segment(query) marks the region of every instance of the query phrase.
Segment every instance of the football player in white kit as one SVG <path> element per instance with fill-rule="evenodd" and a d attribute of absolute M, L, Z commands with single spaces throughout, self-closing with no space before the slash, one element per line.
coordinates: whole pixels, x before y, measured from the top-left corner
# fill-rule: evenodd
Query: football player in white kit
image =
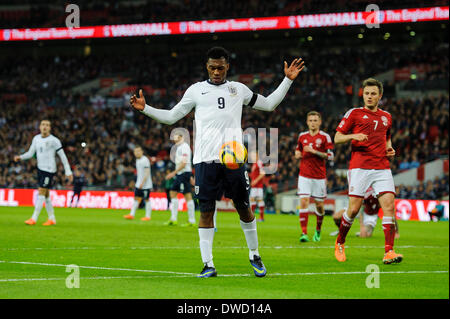
<path fill-rule="evenodd" d="M 147 221 L 151 220 L 151 211 L 150 192 L 153 187 L 151 173 L 151 167 L 149 159 L 145 156 L 144 156 L 142 147 L 136 146 L 134 149 L 134 154 L 136 158 L 136 163 L 137 179 L 135 185 L 135 196 L 130 213 L 123 218 L 131 220 L 134 219 L 136 211 L 140 204 L 143 199 L 145 203 L 145 217 L 141 218 L 142 221 Z"/>
<path fill-rule="evenodd" d="M 195 128 L 194 155 L 193 162 L 195 170 L 195 196 L 199 200 L 200 214 L 199 226 L 200 250 L 204 267 L 198 277 L 214 277 L 218 275 L 214 265 L 212 251 L 214 232 L 213 214 L 215 210 L 216 202 L 223 194 L 232 200 L 240 218 L 240 222 L 249 250 L 249 258 L 254 274 L 258 277 L 265 277 L 266 269 L 259 254 L 256 221 L 255 216 L 249 205 L 249 196 L 250 182 L 244 166 L 234 170 L 228 169 L 220 163 L 219 156 L 220 147 L 226 142 L 233 141 L 242 143 L 242 128 L 241 124 L 242 110 L 244 105 L 258 110 L 273 111 L 283 100 L 293 81 L 304 68 L 304 63 L 301 58 L 294 59 L 290 65 L 284 62 L 284 78 L 276 90 L 266 97 L 252 92 L 246 85 L 239 82 L 225 80 L 229 69 L 229 54 L 224 48 L 215 47 L 208 50 L 206 57 L 206 68 L 210 79 L 192 85 L 187 89 L 180 102 L 170 110 L 157 109 L 146 104 L 142 91 L 139 89 L 139 96 L 133 95 L 130 99 L 130 103 L 133 108 L 162 123 L 171 125 L 195 109 Z"/>
<path fill-rule="evenodd" d="M 177 197 L 178 193 L 182 193 L 184 196 L 187 204 L 188 214 L 188 223 L 180 225 L 186 227 L 191 227 L 196 226 L 195 219 L 195 205 L 192 197 L 191 188 L 192 167 L 191 160 L 191 150 L 188 144 L 184 140 L 183 134 L 180 132 L 175 133 L 173 138 L 176 145 L 175 162 L 176 166 L 175 170 L 166 175 L 166 179 L 175 178 L 170 191 L 170 196 L 172 205 L 171 210 L 171 217 L 169 221 L 164 224 L 167 225 L 177 225 L 178 209 L 178 201 Z"/>
<path fill-rule="evenodd" d="M 35 203 L 35 208 L 32 217 L 24 222 L 28 225 L 35 225 L 38 218 L 44 204 L 44 202 L 48 215 L 48 220 L 42 225 L 47 226 L 55 225 L 56 221 L 53 208 L 49 194 L 49 190 L 52 186 L 53 178 L 57 170 L 55 154 L 58 154 L 64 167 L 66 177 L 68 178 L 69 184 L 72 182 L 73 178 L 72 172 L 69 163 L 62 146 L 60 140 L 50 133 L 51 129 L 51 124 L 49 120 L 42 120 L 39 127 L 41 133 L 33 138 L 30 148 L 26 153 L 14 156 L 14 161 L 27 160 L 32 158 L 36 153 L 38 173 L 38 196 Z"/>

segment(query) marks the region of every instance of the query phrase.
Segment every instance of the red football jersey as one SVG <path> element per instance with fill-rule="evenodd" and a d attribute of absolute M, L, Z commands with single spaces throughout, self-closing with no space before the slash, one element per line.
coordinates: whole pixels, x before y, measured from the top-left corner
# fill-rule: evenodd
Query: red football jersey
<path fill-rule="evenodd" d="M 326 160 L 319 157 L 309 152 L 304 152 L 304 146 L 308 145 L 314 149 L 320 152 L 327 153 L 329 149 L 333 149 L 333 145 L 332 141 L 330 137 L 326 132 L 320 131 L 313 136 L 308 131 L 301 133 L 300 132 L 299 136 L 296 150 L 302 151 L 302 157 L 300 162 L 299 171 L 299 175 L 307 178 L 320 179 L 326 179 Z"/>
<path fill-rule="evenodd" d="M 390 169 L 389 161 L 386 155 L 386 142 L 390 137 L 390 131 L 392 124 L 392 117 L 388 112 L 378 109 L 374 112 L 362 107 L 360 108 L 353 108 L 346 113 L 336 130 L 343 134 L 351 134 L 362 133 L 368 135 L 368 140 L 363 142 L 352 140 L 351 142 L 352 152 L 349 169 L 359 168 L 364 169 Z"/>
<path fill-rule="evenodd" d="M 255 180 L 262 172 L 263 165 L 261 161 L 259 160 L 255 163 L 253 163 L 250 174 L 250 176 L 249 176 L 251 181 Z M 255 185 L 254 184 L 253 188 L 263 188 L 263 179 L 265 178 L 261 178 L 259 182 Z"/>
<path fill-rule="evenodd" d="M 364 212 L 368 215 L 377 215 L 381 206 L 380 205 L 378 199 L 374 196 L 373 189 L 369 188 L 366 193 L 364 197 Z"/>

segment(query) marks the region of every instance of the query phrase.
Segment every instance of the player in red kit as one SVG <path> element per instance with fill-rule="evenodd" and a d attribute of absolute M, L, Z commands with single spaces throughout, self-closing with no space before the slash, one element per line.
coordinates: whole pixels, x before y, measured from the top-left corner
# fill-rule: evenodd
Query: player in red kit
<path fill-rule="evenodd" d="M 312 111 L 307 114 L 307 122 L 308 130 L 299 134 L 298 142 L 294 158 L 301 159 L 300 163 L 298 183 L 298 194 L 300 198 L 299 220 L 302 231 L 300 242 L 308 242 L 307 229 L 308 217 L 309 211 L 310 197 L 314 198 L 316 208 L 314 212 L 317 218 L 316 230 L 312 241 L 320 241 L 322 223 L 324 215 L 324 201 L 327 195 L 326 182 L 326 160 L 333 160 L 334 155 L 332 151 L 333 147 L 332 140 L 328 134 L 320 130 L 321 120 L 321 114 L 315 111 Z"/>
<path fill-rule="evenodd" d="M 364 81 L 362 85 L 363 91 L 364 107 L 350 109 L 339 124 L 334 140 L 336 144 L 351 142 L 352 152 L 348 173 L 349 195 L 349 203 L 347 211 L 343 214 L 335 247 L 335 256 L 338 261 L 342 262 L 346 260 L 344 245 L 346 236 L 363 203 L 365 193 L 368 188 L 372 187 L 384 214 L 382 224 L 385 236 L 385 254 L 383 260 L 384 264 L 399 263 L 404 257 L 393 250 L 395 234 L 395 186 L 390 167 L 389 158 L 395 157 L 395 151 L 392 147 L 391 136 L 392 117 L 389 113 L 380 109 L 378 105 L 383 93 L 382 83 L 377 80 L 370 78 Z"/>
<path fill-rule="evenodd" d="M 263 179 L 265 175 L 263 168 L 263 163 L 259 160 L 256 152 L 252 152 L 251 157 L 255 161 L 252 166 L 251 171 L 249 176 L 251 181 L 250 199 L 250 203 L 253 213 L 258 205 L 259 211 L 259 217 L 258 221 L 263 222 L 264 220 L 264 211 L 265 207 L 263 189 Z"/>

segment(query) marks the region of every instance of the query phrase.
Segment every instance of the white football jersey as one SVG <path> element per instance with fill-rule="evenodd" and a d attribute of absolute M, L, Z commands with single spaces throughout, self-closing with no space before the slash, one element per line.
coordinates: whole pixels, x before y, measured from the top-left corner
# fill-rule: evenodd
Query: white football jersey
<path fill-rule="evenodd" d="M 56 162 L 56 155 L 57 151 L 65 170 L 65 175 L 71 175 L 72 173 L 66 156 L 65 155 L 62 145 L 59 139 L 54 136 L 50 134 L 50 135 L 44 138 L 40 134 L 33 137 L 32 143 L 28 151 L 20 156 L 21 160 L 26 160 L 32 157 L 36 154 L 37 162 L 37 166 L 39 170 L 45 171 L 51 173 L 56 173 L 57 169 Z"/>
<path fill-rule="evenodd" d="M 184 168 L 177 173 L 177 175 L 179 175 L 186 172 L 192 172 L 191 157 L 191 150 L 189 146 L 186 142 L 183 143 L 179 145 L 178 144 L 175 155 L 175 159 L 176 169 L 178 169 L 181 164 L 186 160 L 186 164 Z"/>
<path fill-rule="evenodd" d="M 252 99 L 254 94 L 247 86 L 239 82 L 230 81 L 226 81 L 222 84 L 217 85 L 206 80 L 192 85 L 188 88 L 180 102 L 182 112 L 188 114 L 195 106 L 194 136 L 194 154 L 193 163 L 196 164 L 202 162 L 214 161 L 219 160 L 219 152 L 221 147 L 225 142 L 234 141 L 242 143 L 242 129 L 241 125 L 242 109 L 243 105 L 248 105 Z"/>
<path fill-rule="evenodd" d="M 142 158 L 136 159 L 137 180 L 136 181 L 135 187 L 141 189 L 150 189 L 153 187 L 151 173 L 151 167 L 149 159 L 145 156 L 140 157 Z M 141 188 L 140 186 L 141 184 L 144 179 L 145 175 L 145 171 L 147 168 L 150 170 L 150 174 L 145 182 Z"/>

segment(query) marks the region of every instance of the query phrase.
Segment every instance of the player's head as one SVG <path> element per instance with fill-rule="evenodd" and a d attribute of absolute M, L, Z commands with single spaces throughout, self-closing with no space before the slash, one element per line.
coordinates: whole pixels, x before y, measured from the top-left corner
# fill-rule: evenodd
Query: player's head
<path fill-rule="evenodd" d="M 50 134 L 51 126 L 51 122 L 48 120 L 42 120 L 40 124 L 40 129 L 41 135 L 46 136 Z"/>
<path fill-rule="evenodd" d="M 206 55 L 207 59 L 206 66 L 208 73 L 210 81 L 215 84 L 219 84 L 225 81 L 229 67 L 229 55 L 228 51 L 221 47 L 213 47 L 208 50 Z"/>
<path fill-rule="evenodd" d="M 363 94 L 364 106 L 370 109 L 373 109 L 378 106 L 379 101 L 382 97 L 383 91 L 383 86 L 381 82 L 373 78 L 369 78 L 365 80 L 364 80 L 362 84 Z"/>
<path fill-rule="evenodd" d="M 134 153 L 135 157 L 139 159 L 140 158 L 143 156 L 143 150 L 141 146 L 136 146 L 134 149 Z"/>
<path fill-rule="evenodd" d="M 178 144 L 184 141 L 184 137 L 182 133 L 181 132 L 177 132 L 173 134 L 172 140 L 177 144 Z"/>
<path fill-rule="evenodd" d="M 319 112 L 315 111 L 311 111 L 307 113 L 307 116 L 306 120 L 309 130 L 314 131 L 319 130 L 322 122 L 321 115 Z"/>

